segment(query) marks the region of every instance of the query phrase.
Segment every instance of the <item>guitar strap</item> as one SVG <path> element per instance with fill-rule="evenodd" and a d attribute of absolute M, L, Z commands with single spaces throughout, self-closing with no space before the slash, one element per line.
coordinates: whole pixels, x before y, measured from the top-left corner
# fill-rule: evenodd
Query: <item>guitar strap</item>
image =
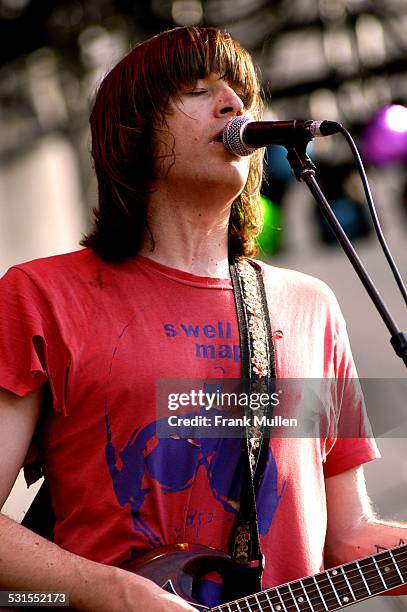
<path fill-rule="evenodd" d="M 257 264 L 246 259 L 238 259 L 229 264 L 235 299 L 240 337 L 243 389 L 249 396 L 253 393 L 266 393 L 270 396 L 274 392 L 276 380 L 275 356 L 270 321 L 262 272 Z M 230 544 L 230 555 L 242 572 L 242 583 L 246 582 L 245 591 L 255 592 L 261 590 L 261 578 L 264 567 L 264 559 L 260 544 L 255 495 L 267 460 L 268 451 L 269 427 L 252 426 L 254 413 L 251 409 L 249 400 L 247 411 L 248 420 L 250 424 L 246 429 L 246 435 L 242 441 L 242 450 L 244 458 L 244 476 L 240 498 L 240 508 Z M 269 404 L 256 410 L 255 415 L 271 418 L 273 407 Z M 235 587 L 239 582 L 239 577 L 235 575 L 233 580 Z"/>

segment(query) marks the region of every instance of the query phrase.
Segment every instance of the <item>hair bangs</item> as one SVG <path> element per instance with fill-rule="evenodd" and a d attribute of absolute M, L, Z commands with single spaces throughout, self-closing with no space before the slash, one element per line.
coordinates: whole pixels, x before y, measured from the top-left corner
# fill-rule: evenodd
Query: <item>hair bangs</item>
<path fill-rule="evenodd" d="M 160 34 L 151 39 L 146 50 L 144 77 L 144 83 L 151 101 L 159 101 L 158 105 L 154 104 L 153 113 L 162 117 L 168 108 L 169 100 L 177 95 L 183 87 L 194 83 L 199 79 L 205 78 L 212 73 L 218 74 L 225 79 L 237 90 L 246 108 L 256 117 L 261 113 L 262 104 L 259 81 L 250 56 L 228 33 L 220 31 L 215 28 L 181 27 Z"/>

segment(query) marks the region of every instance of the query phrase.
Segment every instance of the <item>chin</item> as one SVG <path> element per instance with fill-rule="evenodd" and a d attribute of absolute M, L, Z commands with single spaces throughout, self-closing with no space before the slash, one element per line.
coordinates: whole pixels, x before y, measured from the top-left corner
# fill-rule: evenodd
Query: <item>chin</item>
<path fill-rule="evenodd" d="M 223 185 L 233 195 L 233 199 L 240 195 L 244 188 L 247 180 L 247 175 L 243 175 L 239 173 L 237 173 L 230 177 L 224 174 L 221 181 Z"/>
<path fill-rule="evenodd" d="M 220 197 L 222 193 L 230 194 L 233 199 L 239 195 L 243 190 L 246 183 L 246 178 L 238 175 L 232 176 L 228 173 L 224 173 L 224 174 L 216 177 L 212 176 L 207 181 L 203 180 L 206 185 L 208 190 L 216 189 L 216 192 Z"/>
<path fill-rule="evenodd" d="M 237 197 L 241 194 L 244 188 L 244 185 L 238 188 L 230 185 L 225 185 L 224 183 L 216 188 L 216 199 L 221 202 L 227 202 L 232 204 Z"/>
<path fill-rule="evenodd" d="M 228 181 L 234 184 L 237 188 L 242 189 L 246 183 L 248 177 L 249 171 L 249 167 L 247 163 L 245 158 L 237 158 L 233 159 L 227 164 L 222 165 L 222 167 L 218 168 L 214 171 L 214 175 L 220 176 L 224 181 Z M 245 163 L 242 163 L 243 159 Z"/>

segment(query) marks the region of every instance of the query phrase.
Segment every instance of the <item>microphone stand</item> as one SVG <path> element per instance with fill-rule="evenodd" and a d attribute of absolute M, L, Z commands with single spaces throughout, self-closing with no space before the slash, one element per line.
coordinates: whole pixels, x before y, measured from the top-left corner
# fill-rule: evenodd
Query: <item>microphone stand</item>
<path fill-rule="evenodd" d="M 287 150 L 287 159 L 291 166 L 297 180 L 306 184 L 329 223 L 336 237 L 359 277 L 390 333 L 391 337 L 390 341 L 396 353 L 407 367 L 407 333 L 401 331 L 394 320 L 347 236 L 332 210 L 315 177 L 316 168 L 306 152 L 307 145 L 312 140 L 312 136 L 297 134 L 292 142 L 285 146 Z"/>

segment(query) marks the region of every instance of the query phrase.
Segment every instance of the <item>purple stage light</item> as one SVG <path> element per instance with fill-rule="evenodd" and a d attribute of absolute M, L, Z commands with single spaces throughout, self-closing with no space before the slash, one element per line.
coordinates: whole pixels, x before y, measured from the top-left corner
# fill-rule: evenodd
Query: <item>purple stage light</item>
<path fill-rule="evenodd" d="M 407 107 L 397 104 L 385 106 L 381 109 L 369 120 L 364 129 L 361 136 L 362 149 L 366 160 L 370 163 L 376 165 L 382 165 L 407 159 Z"/>

